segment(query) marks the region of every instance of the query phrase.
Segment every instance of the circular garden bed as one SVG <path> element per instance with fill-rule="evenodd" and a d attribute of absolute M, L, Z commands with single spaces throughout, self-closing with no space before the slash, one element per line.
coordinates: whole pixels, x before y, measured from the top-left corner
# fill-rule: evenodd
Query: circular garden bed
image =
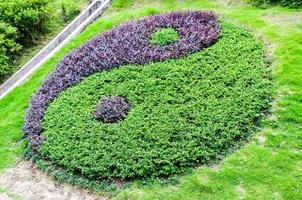
<path fill-rule="evenodd" d="M 150 16 L 137 21 L 129 22 L 102 33 L 65 57 L 32 98 L 27 113 L 24 129 L 34 156 L 47 161 L 72 173 L 83 175 L 91 179 L 122 180 L 131 180 L 140 178 L 168 176 L 182 172 L 201 164 L 209 164 L 221 159 L 244 143 L 255 131 L 261 117 L 269 105 L 271 84 L 262 44 L 243 28 L 221 20 L 212 12 L 186 11 Z"/>

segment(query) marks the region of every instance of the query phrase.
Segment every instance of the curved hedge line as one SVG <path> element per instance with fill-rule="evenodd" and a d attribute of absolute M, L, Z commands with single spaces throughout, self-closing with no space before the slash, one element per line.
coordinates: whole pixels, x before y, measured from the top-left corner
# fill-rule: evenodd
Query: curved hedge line
<path fill-rule="evenodd" d="M 253 134 L 262 115 L 269 105 L 271 84 L 265 62 L 263 46 L 249 33 L 243 29 L 223 21 L 221 29 L 216 16 L 212 13 L 195 11 L 193 12 L 180 12 L 151 16 L 141 20 L 127 23 L 102 34 L 84 45 L 64 58 L 35 95 L 27 112 L 26 124 L 24 128 L 32 148 L 36 151 L 35 156 L 48 160 L 72 173 L 78 173 L 95 180 L 106 179 L 117 179 L 126 180 L 145 177 L 167 176 L 182 172 L 197 165 L 215 162 L 236 149 Z M 173 28 L 180 34 L 179 40 L 168 45 L 154 44 L 150 41 L 153 34 L 163 28 Z M 110 120 L 99 120 L 98 117 L 105 118 Z"/>

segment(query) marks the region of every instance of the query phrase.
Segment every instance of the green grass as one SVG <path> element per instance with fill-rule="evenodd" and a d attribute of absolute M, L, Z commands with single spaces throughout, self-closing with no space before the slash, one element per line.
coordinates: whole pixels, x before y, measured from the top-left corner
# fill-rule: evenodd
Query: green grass
<path fill-rule="evenodd" d="M 277 7 L 273 7 L 265 10 L 248 7 L 235 6 L 229 7 L 217 4 L 213 1 L 207 1 L 191 0 L 175 2 L 176 1 L 142 1 L 142 4 L 122 7 L 119 13 L 114 12 L 115 8 L 106 12 L 104 17 L 88 27 L 80 36 L 67 45 L 44 65 L 41 69 L 37 71 L 29 81 L 16 89 L 10 94 L 0 101 L 0 150 L 1 154 L 0 169 L 4 169 L 14 163 L 21 154 L 20 139 L 22 134 L 21 129 L 25 109 L 32 94 L 59 60 L 64 55 L 101 31 L 109 28 L 123 21 L 154 13 L 172 10 L 192 8 L 197 9 L 210 9 L 240 24 L 244 25 L 264 40 L 273 51 L 272 57 L 274 62 L 272 68 L 276 85 L 274 93 L 275 100 L 273 116 L 263 124 L 263 128 L 250 143 L 234 154 L 228 157 L 216 167 L 201 167 L 191 174 L 183 176 L 178 184 L 163 186 L 157 183 L 142 187 L 138 185 L 127 189 L 118 195 L 118 199 L 178 199 L 238 199 L 242 198 L 251 199 L 302 199 L 302 132 L 301 128 L 302 120 L 301 114 L 302 108 L 302 39 L 301 35 L 302 25 L 298 20 L 290 20 L 299 17 L 294 15 L 299 12 L 301 18 L 302 10 L 293 10 Z M 282 20 L 271 23 L 267 19 L 272 19 L 282 14 Z"/>

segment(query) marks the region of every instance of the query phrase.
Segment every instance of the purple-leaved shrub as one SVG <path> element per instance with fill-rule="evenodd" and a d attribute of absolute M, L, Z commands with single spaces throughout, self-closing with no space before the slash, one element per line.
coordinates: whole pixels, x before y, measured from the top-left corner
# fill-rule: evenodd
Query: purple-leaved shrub
<path fill-rule="evenodd" d="M 96 119 L 106 123 L 111 123 L 120 121 L 124 118 L 128 111 L 130 107 L 126 100 L 122 97 L 118 96 L 111 96 L 113 97 L 108 97 L 104 99 L 97 105 L 95 110 L 94 115 Z"/>

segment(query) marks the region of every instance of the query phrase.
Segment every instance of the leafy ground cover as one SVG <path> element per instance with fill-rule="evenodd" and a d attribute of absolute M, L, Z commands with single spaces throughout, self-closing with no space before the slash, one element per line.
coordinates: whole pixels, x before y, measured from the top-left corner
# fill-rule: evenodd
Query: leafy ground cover
<path fill-rule="evenodd" d="M 269 83 L 267 69 L 263 61 L 264 57 L 263 49 L 248 32 L 225 23 L 219 41 L 209 48 L 182 59 L 150 64 L 142 66 L 129 66 L 102 72 L 87 78 L 75 86 L 66 90 L 51 104 L 47 111 L 42 125 L 45 138 L 40 150 L 41 154 L 57 164 L 74 172 L 78 171 L 90 177 L 118 178 L 124 179 L 175 174 L 182 172 L 187 168 L 194 167 L 196 163 L 207 164 L 220 159 L 234 149 L 252 134 L 262 110 L 268 107 L 271 88 Z M 117 123 L 103 123 L 95 120 L 92 114 L 98 101 L 112 95 L 125 97 L 132 107 L 125 119 Z"/>
<path fill-rule="evenodd" d="M 162 28 L 158 30 L 151 35 L 150 42 L 153 44 L 164 45 L 168 45 L 179 40 L 179 35 L 177 31 L 176 31 L 172 28 Z"/>
<path fill-rule="evenodd" d="M 200 199 L 236 199 L 240 198 L 259 199 L 301 199 L 302 190 L 301 179 L 301 160 L 302 156 L 301 135 L 301 127 L 302 119 L 300 114 L 302 110 L 301 105 L 301 82 L 302 78 L 301 71 L 302 62 L 301 55 L 301 38 L 300 34 L 302 27 L 300 10 L 290 10 L 278 7 L 270 8 L 266 10 L 243 6 L 230 6 L 212 1 L 181 1 L 177 2 L 165 0 L 166 1 L 144 1 L 136 5 L 124 5 L 121 2 L 118 8 L 119 13 L 114 12 L 117 8 L 112 9 L 106 13 L 104 17 L 90 27 L 77 38 L 58 53 L 25 84 L 15 90 L 8 96 L 0 101 L 0 116 L 1 120 L 0 127 L 0 151 L 1 157 L 0 168 L 3 169 L 14 163 L 22 151 L 22 145 L 20 145 L 21 131 L 24 113 L 32 94 L 41 83 L 44 78 L 55 66 L 64 55 L 90 38 L 101 31 L 109 28 L 125 20 L 164 11 L 184 9 L 211 9 L 240 23 L 245 25 L 264 38 L 271 45 L 273 58 L 273 71 L 276 84 L 274 111 L 271 119 L 263 124 L 263 129 L 249 144 L 231 156 L 227 157 L 219 166 L 213 168 L 209 167 L 202 167 L 191 174 L 183 177 L 175 185 L 163 186 L 158 183 L 150 184 L 144 187 L 138 186 L 127 189 L 118 195 L 117 199 Z"/>

